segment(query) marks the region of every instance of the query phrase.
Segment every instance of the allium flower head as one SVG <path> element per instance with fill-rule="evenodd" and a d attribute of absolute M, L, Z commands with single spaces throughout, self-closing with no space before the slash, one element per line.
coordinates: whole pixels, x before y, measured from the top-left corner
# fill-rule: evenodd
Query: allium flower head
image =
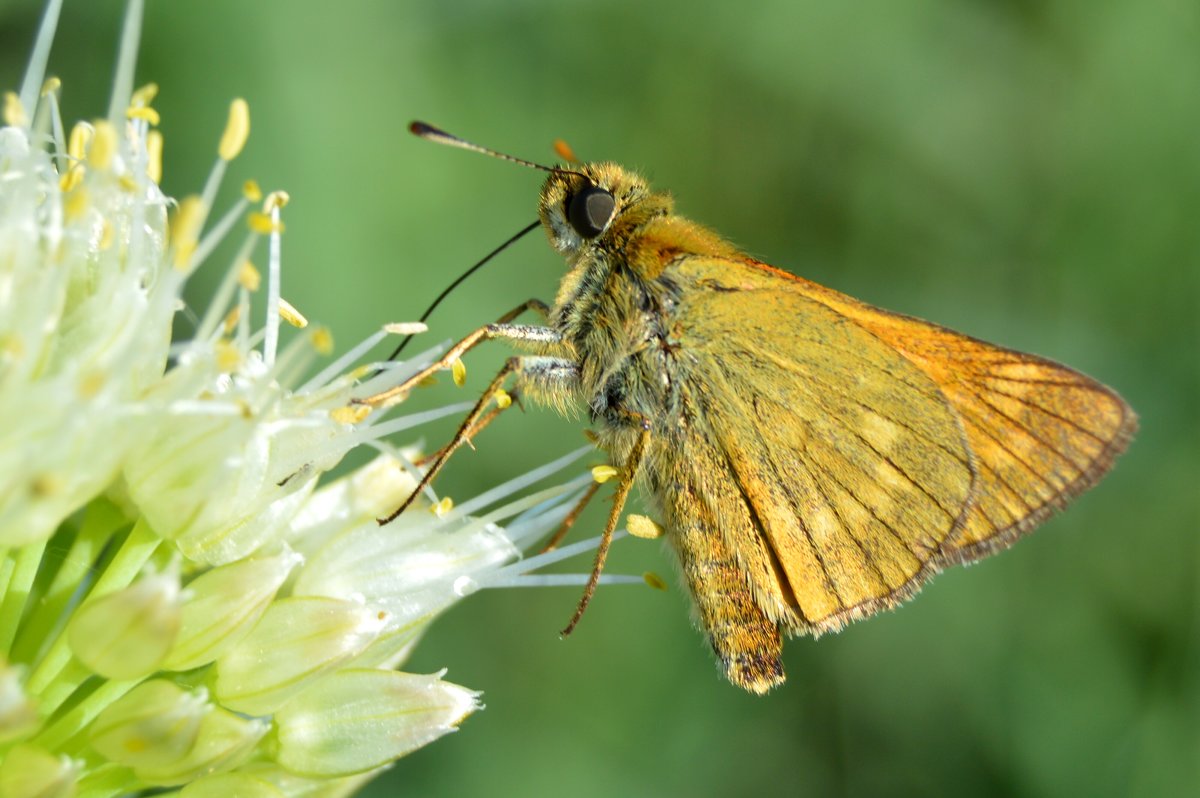
<path fill-rule="evenodd" d="M 525 576 L 526 571 L 594 544 L 587 542 L 520 563 L 521 548 L 559 523 L 590 476 L 514 500 L 512 495 L 563 468 L 582 450 L 451 509 L 447 502 L 415 508 L 384 528 L 375 522 L 415 488 L 415 467 L 384 438 L 468 407 L 469 403 L 406 416 L 367 412 L 351 399 L 396 385 L 435 355 L 430 353 L 407 364 L 355 364 L 387 334 L 382 331 L 309 376 L 334 347 L 329 331 L 308 323 L 280 294 L 285 195 L 247 183 L 242 198 L 220 213 L 212 206 L 228 166 L 248 138 L 250 119 L 245 101 L 234 100 L 211 175 L 200 194 L 176 201 L 159 190 L 162 144 L 153 103 L 157 87 L 131 88 L 141 3 L 130 2 L 108 118 L 66 125 L 57 102 L 58 81 L 43 77 L 60 3 L 51 0 L 21 91 L 6 94 L 0 140 L 0 784 L 2 796 L 112 795 L 179 788 L 182 795 L 343 795 L 398 757 L 456 728 L 478 705 L 476 693 L 433 676 L 395 671 L 430 620 L 463 595 L 491 585 L 578 582 L 578 578 Z M 172 339 L 185 282 L 199 268 L 224 268 L 225 278 L 184 339 Z M 317 479 L 359 444 L 379 449 L 377 460 L 320 487 Z M 240 238 L 232 263 L 210 263 L 217 243 Z M 258 325 L 251 318 L 251 295 L 265 289 L 266 318 Z M 299 330 L 281 335 L 281 320 Z"/>

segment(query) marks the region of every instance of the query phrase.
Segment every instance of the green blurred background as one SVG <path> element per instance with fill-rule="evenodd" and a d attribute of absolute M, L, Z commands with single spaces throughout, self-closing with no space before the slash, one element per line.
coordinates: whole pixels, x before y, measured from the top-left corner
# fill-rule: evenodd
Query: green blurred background
<path fill-rule="evenodd" d="M 331 325 L 343 349 L 388 320 L 412 320 L 452 277 L 533 218 L 540 174 L 411 139 L 403 129 L 415 117 L 520 156 L 551 161 L 551 139 L 566 138 L 583 158 L 620 160 L 674 191 L 682 212 L 716 228 L 759 258 L 869 301 L 1068 363 L 1118 388 L 1142 416 L 1140 436 L 1103 485 L 1006 554 L 941 576 L 911 605 L 817 642 L 802 638 L 787 645 L 788 685 L 765 698 L 747 696 L 720 681 L 680 589 L 605 588 L 570 641 L 556 637 L 579 595 L 574 589 L 489 592 L 468 600 L 432 628 L 410 665 L 416 671 L 448 667 L 450 679 L 484 691 L 487 706 L 455 735 L 401 761 L 367 795 L 1087 795 L 1200 795 L 1200 622 L 1197 617 L 1200 513 L 1200 6 L 1193 2 L 869 0 L 853 3 L 783 0 L 708 8 L 685 2 L 345 2 L 149 1 L 137 82 L 158 81 L 169 194 L 199 190 L 233 95 L 249 98 L 254 131 L 225 194 L 248 176 L 288 191 L 284 294 L 310 317 Z M 451 464 L 439 489 L 459 498 L 580 445 L 583 425 L 535 408 L 506 418 Z M 104 113 L 122 5 L 118 0 L 68 0 L 51 62 L 71 118 Z M 434 318 L 434 339 L 460 335 L 531 296 L 552 299 L 562 266 L 538 235 L 520 243 L 456 293 Z M 42 3 L 0 0 L 0 86 L 17 86 Z M 611 573 L 674 572 L 660 545 L 628 540 L 617 545 Z M 503 347 L 470 356 L 470 387 L 481 390 Z M 416 400 L 430 406 L 466 396 L 445 384 Z M 216 278 L 215 269 L 192 286 L 199 302 Z"/>

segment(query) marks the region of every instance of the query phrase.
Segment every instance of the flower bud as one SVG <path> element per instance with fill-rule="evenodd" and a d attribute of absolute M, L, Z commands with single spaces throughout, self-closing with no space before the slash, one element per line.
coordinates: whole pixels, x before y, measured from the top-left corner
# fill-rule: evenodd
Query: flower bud
<path fill-rule="evenodd" d="M 253 798 L 284 798 L 284 793 L 271 783 L 248 774 L 239 772 L 218 774 L 203 777 L 183 788 L 177 798 Z"/>
<path fill-rule="evenodd" d="M 284 769 L 312 778 L 331 778 L 373 769 L 408 753 L 452 731 L 469 714 L 479 708 L 477 693 L 441 680 L 440 675 L 414 675 L 389 670 L 347 669 L 332 675 L 284 706 L 275 716 L 279 749 L 275 759 Z"/>
<path fill-rule="evenodd" d="M 99 675 L 113 679 L 135 679 L 149 674 L 158 669 L 172 646 L 180 625 L 179 576 L 173 568 L 162 573 L 146 575 L 128 587 L 87 602 L 78 611 L 67 629 L 68 642 L 73 653 L 86 666 Z"/>
<path fill-rule="evenodd" d="M 91 726 L 90 743 L 96 751 L 111 761 L 124 766 L 162 768 L 178 763 L 195 744 L 203 717 L 209 709 L 206 692 L 189 693 L 173 683 L 161 678 L 142 683 L 101 712 Z"/>
<path fill-rule="evenodd" d="M 215 694 L 221 704 L 242 713 L 261 715 L 272 712 L 319 677 L 360 653 L 377 637 L 387 621 L 386 614 L 352 601 L 322 597 L 293 597 L 273 603 L 250 633 L 218 660 Z"/>
<path fill-rule="evenodd" d="M 232 769 L 243 762 L 271 727 L 267 722 L 257 719 L 247 719 L 218 707 L 213 707 L 203 717 L 193 746 L 184 757 L 166 765 L 137 767 L 133 769 L 138 778 L 149 784 L 162 786 L 187 783 L 201 776 Z"/>
<path fill-rule="evenodd" d="M 20 738 L 29 731 L 37 727 L 39 721 L 36 705 L 25 692 L 23 685 L 23 669 L 5 662 L 0 657 L 0 743 Z"/>
<path fill-rule="evenodd" d="M 55 756 L 40 748 L 30 745 L 20 745 L 8 751 L 0 761 L 0 796 L 7 798 L 73 798 L 76 793 L 76 778 L 81 765 L 65 756 Z"/>
<path fill-rule="evenodd" d="M 163 666 L 166 670 L 188 670 L 215 660 L 239 641 L 260 618 L 277 591 L 294 567 L 303 558 L 287 549 L 276 555 L 243 560 L 215 568 L 191 582 L 184 593 L 179 634 Z"/>

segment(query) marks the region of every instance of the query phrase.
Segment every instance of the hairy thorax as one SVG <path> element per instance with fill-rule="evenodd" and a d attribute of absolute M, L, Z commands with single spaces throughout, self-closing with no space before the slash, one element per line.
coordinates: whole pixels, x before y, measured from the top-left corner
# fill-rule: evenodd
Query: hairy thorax
<path fill-rule="evenodd" d="M 609 430 L 638 428 L 645 419 L 655 427 L 668 426 L 676 402 L 674 374 L 676 367 L 670 335 L 676 301 L 670 280 L 643 279 L 622 262 L 612 262 L 601 252 L 580 261 L 564 281 L 551 322 L 574 348 L 581 366 L 580 397 L 603 436 Z"/>

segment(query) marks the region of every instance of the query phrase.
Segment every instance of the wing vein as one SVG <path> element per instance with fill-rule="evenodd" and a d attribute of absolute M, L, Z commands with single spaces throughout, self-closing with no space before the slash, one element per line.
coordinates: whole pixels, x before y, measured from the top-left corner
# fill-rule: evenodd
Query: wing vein
<path fill-rule="evenodd" d="M 857 430 L 835 415 L 831 419 L 860 441 L 877 456 L 882 460 L 887 463 L 899 473 L 911 484 L 923 493 L 933 504 L 939 510 L 953 521 L 956 516 L 944 508 L 935 496 L 923 485 L 912 477 L 889 456 L 882 453 L 867 439 Z M 860 472 L 866 476 L 866 472 L 859 468 Z"/>
<path fill-rule="evenodd" d="M 993 392 L 1010 398 L 1030 408 L 1070 426 L 1105 446 L 1110 442 L 1108 440 L 1083 427 L 1073 420 L 1028 399 L 1024 396 L 1010 393 L 993 388 Z M 1059 454 L 1069 461 L 1075 462 L 1048 444 L 1044 444 L 1049 448 Z M 982 399 L 981 395 L 975 395 Z M 995 408 L 993 404 L 988 404 Z M 997 412 L 1002 412 L 997 408 Z M 1014 423 L 1018 423 L 1014 418 Z"/>
<path fill-rule="evenodd" d="M 1002 450 L 1017 464 L 1056 493 L 1060 490 L 1055 486 L 1039 472 L 1027 463 L 1013 451 L 998 437 L 982 425 L 982 417 L 976 413 L 969 411 L 964 408 L 958 408 L 971 418 L 973 428 L 993 442 L 998 448 Z M 990 467 L 985 460 L 982 464 L 994 474 L 996 479 L 1002 482 L 1021 498 L 1023 503 L 1031 509 L 1035 509 L 1025 501 L 1021 492 L 1004 478 L 997 469 Z"/>
<path fill-rule="evenodd" d="M 989 407 L 999 415 L 1008 421 L 1020 431 L 1046 449 L 1057 455 L 1065 462 L 1075 468 L 1077 472 L 1081 472 L 1086 468 L 1086 464 L 1081 465 L 1066 453 L 1060 450 L 1044 439 L 1032 429 L 1030 425 L 1023 424 L 1003 409 L 980 394 L 974 394 L 979 402 Z M 1021 402 L 1034 409 L 1041 409 L 1027 402 Z M 1055 490 L 1060 489 L 1047 481 Z M 1020 401 L 1019 397 L 1011 397 Z"/>
<path fill-rule="evenodd" d="M 813 479 L 812 483 L 826 505 L 833 513 L 841 527 L 862 555 L 864 563 L 874 572 L 881 585 L 890 588 L 888 581 L 872 555 L 854 533 L 839 509 L 821 485 L 819 480 Z"/>

